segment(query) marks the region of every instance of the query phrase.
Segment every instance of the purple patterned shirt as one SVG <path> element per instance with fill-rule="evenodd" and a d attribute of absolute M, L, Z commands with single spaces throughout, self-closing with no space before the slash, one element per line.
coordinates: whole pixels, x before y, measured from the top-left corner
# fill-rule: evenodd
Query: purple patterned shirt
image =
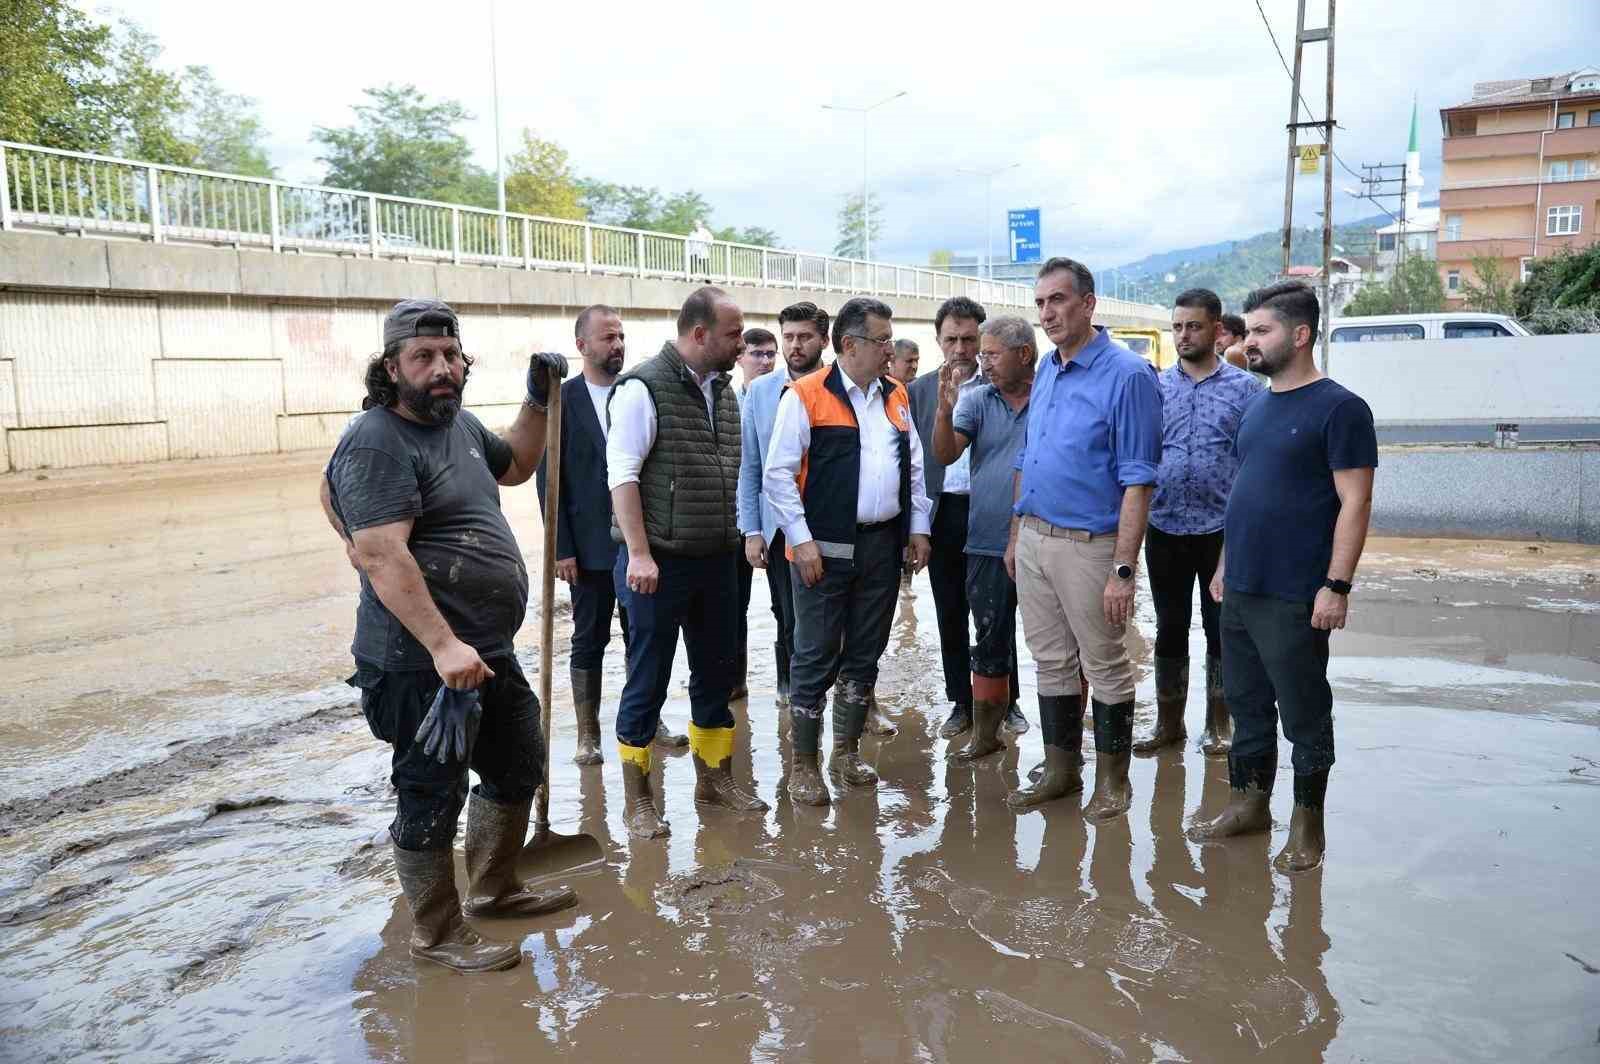
<path fill-rule="evenodd" d="M 1223 526 L 1227 500 L 1240 464 L 1234 445 L 1244 408 L 1263 390 L 1253 375 L 1220 359 L 1214 372 L 1196 383 L 1178 364 L 1160 373 L 1159 383 L 1163 401 L 1163 443 L 1156 490 L 1149 514 L 1149 524 L 1171 535 L 1200 535 L 1219 531 Z"/>

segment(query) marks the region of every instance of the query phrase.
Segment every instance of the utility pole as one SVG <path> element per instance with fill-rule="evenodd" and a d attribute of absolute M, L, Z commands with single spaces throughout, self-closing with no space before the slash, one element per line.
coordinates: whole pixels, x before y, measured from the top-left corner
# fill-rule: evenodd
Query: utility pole
<path fill-rule="evenodd" d="M 491 44 L 491 76 L 493 84 L 493 109 L 494 113 L 498 220 L 498 252 L 503 257 L 508 255 L 504 158 L 501 141 L 501 128 L 497 52 L 496 6 L 494 0 L 489 1 Z"/>
<path fill-rule="evenodd" d="M 1291 88 L 1290 120 L 1287 126 L 1289 143 L 1286 164 L 1284 223 L 1282 233 L 1282 270 L 1286 274 L 1291 264 L 1295 172 L 1298 159 L 1298 130 L 1305 127 L 1322 127 L 1324 138 L 1322 165 L 1324 178 L 1323 235 L 1322 246 L 1322 308 L 1321 369 L 1326 374 L 1328 361 L 1328 322 L 1330 315 L 1332 232 L 1332 172 L 1333 158 L 1334 32 L 1336 0 L 1327 0 L 1328 9 L 1326 26 L 1310 30 L 1305 29 L 1306 0 L 1298 0 Z M 1326 95 L 1324 120 L 1302 122 L 1299 118 L 1304 45 L 1317 42 L 1326 43 Z"/>

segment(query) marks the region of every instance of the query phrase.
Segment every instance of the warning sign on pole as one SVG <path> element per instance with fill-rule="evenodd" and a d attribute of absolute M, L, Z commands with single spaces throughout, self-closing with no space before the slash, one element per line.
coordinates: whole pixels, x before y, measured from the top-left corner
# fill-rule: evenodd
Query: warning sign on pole
<path fill-rule="evenodd" d="M 1303 175 L 1313 175 L 1318 173 L 1322 149 L 1320 145 L 1305 145 L 1298 148 L 1299 160 L 1299 173 Z"/>

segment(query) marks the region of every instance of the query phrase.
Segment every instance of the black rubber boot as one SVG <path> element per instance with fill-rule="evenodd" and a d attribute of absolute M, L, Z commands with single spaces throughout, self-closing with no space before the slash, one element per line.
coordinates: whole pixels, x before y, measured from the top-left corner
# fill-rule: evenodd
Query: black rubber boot
<path fill-rule="evenodd" d="M 1251 757 L 1229 754 L 1230 797 L 1228 804 L 1216 818 L 1193 826 L 1187 836 L 1196 841 L 1210 841 L 1233 836 L 1271 831 L 1270 801 L 1277 765 L 1275 753 L 1269 756 Z"/>
<path fill-rule="evenodd" d="M 602 763 L 599 712 L 603 673 L 599 670 L 585 670 L 572 668 L 569 675 L 573 693 L 577 730 L 576 750 L 573 760 L 578 765 L 598 765 Z"/>
<path fill-rule="evenodd" d="M 1141 755 L 1153 753 L 1167 746 L 1181 743 L 1187 737 L 1184 719 L 1190 673 L 1188 658 L 1157 658 L 1154 662 L 1157 709 L 1157 719 L 1152 735 L 1133 744 L 1133 751 Z"/>
<path fill-rule="evenodd" d="M 749 694 L 748 685 L 748 656 L 746 651 L 741 651 L 737 657 L 734 674 L 735 678 L 734 686 L 729 695 L 729 701 L 737 701 L 747 699 Z"/>
<path fill-rule="evenodd" d="M 812 806 L 824 806 L 830 803 L 831 797 L 822 776 L 820 762 L 821 709 L 793 706 L 790 710 L 792 761 L 788 784 L 788 793 L 795 803 Z"/>
<path fill-rule="evenodd" d="M 1329 772 L 1325 769 L 1311 774 L 1296 774 L 1294 778 L 1294 804 L 1289 835 L 1283 848 L 1274 860 L 1274 868 L 1281 873 L 1292 874 L 1313 870 L 1322 864 L 1325 852 L 1324 805 Z"/>
<path fill-rule="evenodd" d="M 459 972 L 474 973 L 504 970 L 516 966 L 522 953 L 518 944 L 486 941 L 464 922 L 457 892 L 452 851 L 448 849 L 424 851 L 408 851 L 395 846 L 393 851 L 396 874 L 413 917 L 410 951 L 414 957 L 429 960 Z"/>
<path fill-rule="evenodd" d="M 733 776 L 732 761 L 734 742 L 734 726 L 702 728 L 690 723 L 690 743 L 696 774 L 695 800 L 699 803 L 719 806 L 740 813 L 765 812 L 768 808 L 767 804 L 741 785 Z"/>
<path fill-rule="evenodd" d="M 790 699 L 790 659 L 789 648 L 781 641 L 774 644 L 774 652 L 776 671 L 776 680 L 777 698 L 780 704 L 787 704 Z"/>
<path fill-rule="evenodd" d="M 1220 656 L 1208 656 L 1206 660 L 1206 683 L 1207 705 L 1205 730 L 1200 749 L 1207 755 L 1217 757 L 1226 756 L 1231 749 L 1233 732 L 1232 722 L 1224 691 Z"/>
<path fill-rule="evenodd" d="M 470 916 L 533 916 L 564 909 L 577 903 L 577 895 L 565 885 L 536 891 L 522 884 L 516 875 L 516 858 L 526 838 L 532 800 L 514 804 L 502 804 L 482 797 L 475 788 L 469 799 L 465 844 L 468 890 L 462 909 Z"/>
<path fill-rule="evenodd" d="M 1004 744 L 997 735 L 1006 715 L 1006 702 L 975 698 L 973 705 L 973 724 L 968 744 L 951 755 L 956 761 L 969 763 L 1005 749 Z"/>
<path fill-rule="evenodd" d="M 1093 821 L 1104 821 L 1125 814 L 1131 805 L 1132 793 L 1128 773 L 1131 760 L 1133 704 L 1132 699 L 1111 705 L 1094 698 L 1092 702 L 1095 740 L 1097 757 L 1094 793 L 1084 810 L 1085 817 Z"/>
<path fill-rule="evenodd" d="M 631 837 L 638 839 L 655 839 L 670 836 L 670 826 L 663 817 L 651 790 L 650 775 L 650 747 L 632 747 L 619 743 L 625 799 L 624 820 Z"/>
<path fill-rule="evenodd" d="M 869 706 L 867 700 L 870 692 L 865 684 L 841 680 L 834 691 L 832 716 L 833 748 L 828 770 L 839 780 L 848 785 L 875 785 L 878 781 L 878 774 L 863 761 L 860 755 L 860 743 Z"/>
<path fill-rule="evenodd" d="M 1028 809 L 1062 797 L 1082 792 L 1082 729 L 1083 703 L 1078 695 L 1040 696 L 1038 700 L 1045 759 L 1032 786 L 1021 788 L 1008 795 L 1007 802 L 1016 811 Z"/>

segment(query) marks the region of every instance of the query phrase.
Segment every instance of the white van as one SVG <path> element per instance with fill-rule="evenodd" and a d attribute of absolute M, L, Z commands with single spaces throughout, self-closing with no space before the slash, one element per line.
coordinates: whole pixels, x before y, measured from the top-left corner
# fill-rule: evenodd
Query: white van
<path fill-rule="evenodd" d="M 1466 311 L 1451 313 L 1344 317 L 1332 321 L 1330 340 L 1334 342 L 1366 342 L 1435 339 L 1474 339 L 1531 335 L 1528 330 L 1513 318 L 1505 315 Z"/>

